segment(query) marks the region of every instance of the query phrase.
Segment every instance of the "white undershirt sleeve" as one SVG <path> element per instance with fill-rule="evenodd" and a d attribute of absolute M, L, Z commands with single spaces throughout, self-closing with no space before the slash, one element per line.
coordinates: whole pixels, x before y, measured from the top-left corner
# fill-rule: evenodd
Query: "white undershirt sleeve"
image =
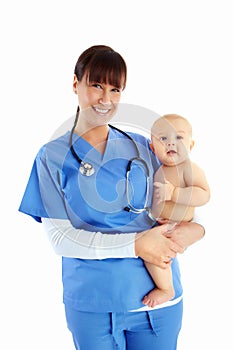
<path fill-rule="evenodd" d="M 77 229 L 73 227 L 69 220 L 54 219 L 48 218 L 42 218 L 42 222 L 50 242 L 56 254 L 67 257 L 71 257 L 85 259 L 95 259 L 118 258 L 136 258 L 135 251 L 135 246 L 134 242 L 136 233 L 106 234 L 108 233 L 94 232 L 86 231 L 82 229 Z"/>

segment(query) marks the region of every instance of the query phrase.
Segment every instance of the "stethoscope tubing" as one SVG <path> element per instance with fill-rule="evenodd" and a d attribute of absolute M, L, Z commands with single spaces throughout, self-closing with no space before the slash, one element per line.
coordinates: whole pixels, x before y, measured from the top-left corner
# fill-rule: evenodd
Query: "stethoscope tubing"
<path fill-rule="evenodd" d="M 123 208 L 125 211 L 132 212 L 136 214 L 139 214 L 145 211 L 147 211 L 150 218 L 150 208 L 148 207 L 149 197 L 150 182 L 149 175 L 149 169 L 147 164 L 145 160 L 140 157 L 140 153 L 137 145 L 135 141 L 129 134 L 122 130 L 110 124 L 108 124 L 109 127 L 119 132 L 128 138 L 134 145 L 137 155 L 136 157 L 131 158 L 128 162 L 126 169 L 126 188 L 127 206 Z M 129 177 L 131 169 L 132 164 L 134 161 L 138 161 L 142 163 L 145 169 L 146 173 L 146 194 L 144 206 L 141 208 L 137 208 L 133 206 L 131 200 L 129 196 L 129 187 L 130 181 Z M 74 131 L 77 123 L 79 112 L 79 106 L 78 108 L 74 124 L 70 132 L 69 145 L 70 150 L 73 156 L 77 161 L 80 165 L 79 171 L 82 175 L 87 176 L 91 176 L 95 171 L 93 165 L 90 163 L 84 162 L 78 155 L 74 149 L 72 142 L 73 136 Z"/>

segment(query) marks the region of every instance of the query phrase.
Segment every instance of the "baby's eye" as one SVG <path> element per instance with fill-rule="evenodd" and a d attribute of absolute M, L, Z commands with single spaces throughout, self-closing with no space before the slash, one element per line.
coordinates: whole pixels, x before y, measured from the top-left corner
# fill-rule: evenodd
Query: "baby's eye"
<path fill-rule="evenodd" d="M 160 141 L 164 142 L 165 141 L 167 140 L 167 137 L 163 136 L 161 138 L 160 136 Z"/>
<path fill-rule="evenodd" d="M 177 140 L 183 140 L 183 137 L 179 135 L 177 135 Z"/>

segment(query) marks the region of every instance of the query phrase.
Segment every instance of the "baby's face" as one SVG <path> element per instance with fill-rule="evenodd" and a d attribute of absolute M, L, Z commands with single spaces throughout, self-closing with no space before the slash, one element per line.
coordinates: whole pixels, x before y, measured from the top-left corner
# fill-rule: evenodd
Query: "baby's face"
<path fill-rule="evenodd" d="M 162 163 L 169 166 L 177 165 L 188 159 L 191 150 L 193 146 L 191 131 L 189 125 L 182 119 L 167 120 L 162 118 L 154 123 L 152 130 L 152 143 L 154 152 Z"/>

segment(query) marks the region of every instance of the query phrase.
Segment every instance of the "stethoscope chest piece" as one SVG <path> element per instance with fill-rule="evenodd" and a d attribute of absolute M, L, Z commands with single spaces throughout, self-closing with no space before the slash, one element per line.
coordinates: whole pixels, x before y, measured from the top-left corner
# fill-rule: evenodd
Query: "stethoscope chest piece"
<path fill-rule="evenodd" d="M 85 162 L 81 162 L 81 164 L 79 170 L 81 174 L 88 177 L 94 174 L 95 171 L 92 165 L 93 164 L 91 164 L 87 162 L 83 163 Z"/>

